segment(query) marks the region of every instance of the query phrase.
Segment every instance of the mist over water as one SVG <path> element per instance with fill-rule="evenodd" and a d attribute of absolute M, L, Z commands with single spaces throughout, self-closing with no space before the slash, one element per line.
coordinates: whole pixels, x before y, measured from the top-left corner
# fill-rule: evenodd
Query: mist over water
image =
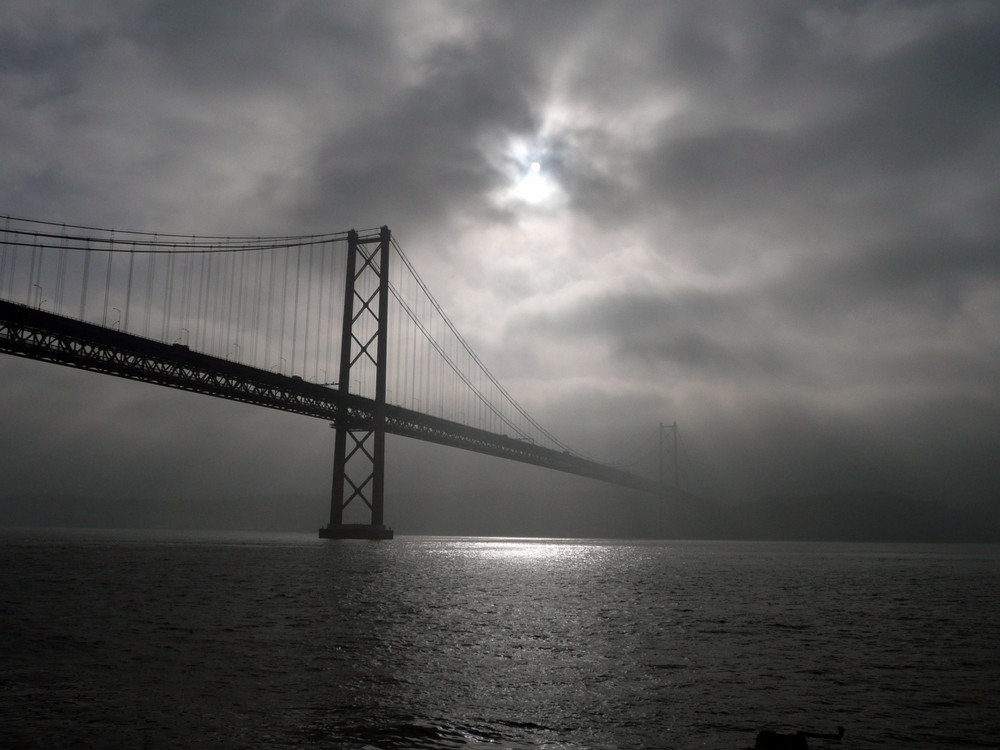
<path fill-rule="evenodd" d="M 400 537 L 389 543 L 321 541 L 305 535 L 8 530 L 0 533 L 0 745 L 7 747 L 287 747 L 370 748 L 746 748 L 759 729 L 831 731 L 842 724 L 848 731 L 840 747 L 993 747 L 1000 730 L 1000 700 L 996 695 L 1000 560 L 999 546 L 660 542 L 641 543 L 467 538 Z M 813 739 L 812 748 L 838 745 Z"/>

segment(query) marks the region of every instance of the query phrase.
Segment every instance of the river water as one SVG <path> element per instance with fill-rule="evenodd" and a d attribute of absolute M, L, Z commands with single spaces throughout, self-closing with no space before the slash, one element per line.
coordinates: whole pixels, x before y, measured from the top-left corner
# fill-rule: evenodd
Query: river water
<path fill-rule="evenodd" d="M 0 531 L 0 735 L 1 747 L 390 748 L 748 748 L 760 728 L 830 732 L 846 727 L 843 742 L 809 739 L 810 748 L 998 747 L 1000 725 L 1000 546 L 579 541 L 405 537 L 389 542 L 323 541 L 312 536 L 128 531 L 7 531 Z"/>

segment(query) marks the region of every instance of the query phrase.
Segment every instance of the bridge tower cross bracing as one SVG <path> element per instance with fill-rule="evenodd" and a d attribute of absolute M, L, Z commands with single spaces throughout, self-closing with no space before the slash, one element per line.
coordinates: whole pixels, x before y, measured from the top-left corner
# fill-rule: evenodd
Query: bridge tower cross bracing
<path fill-rule="evenodd" d="M 390 232 L 384 225 L 378 234 L 361 237 L 353 230 L 349 232 L 341 356 L 338 388 L 344 396 L 348 396 L 353 381 L 352 372 L 375 368 L 375 408 L 363 412 L 352 408 L 346 398 L 334 425 L 335 432 L 334 464 L 329 525 L 318 530 L 321 538 L 391 539 L 394 533 L 384 525 L 383 511 L 386 417 L 387 332 L 388 323 Z M 343 523 L 343 511 L 355 500 L 363 502 L 370 509 L 370 524 Z"/>

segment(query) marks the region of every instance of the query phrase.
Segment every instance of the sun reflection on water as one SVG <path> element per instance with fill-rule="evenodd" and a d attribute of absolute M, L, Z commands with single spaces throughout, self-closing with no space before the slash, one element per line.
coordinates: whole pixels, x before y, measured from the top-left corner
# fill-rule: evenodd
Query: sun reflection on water
<path fill-rule="evenodd" d="M 598 549 L 595 545 L 575 539 L 541 538 L 484 537 L 468 540 L 467 544 L 462 545 L 462 550 L 465 555 L 480 560 L 509 561 L 527 561 L 548 563 L 564 560 L 578 561 L 589 556 Z"/>

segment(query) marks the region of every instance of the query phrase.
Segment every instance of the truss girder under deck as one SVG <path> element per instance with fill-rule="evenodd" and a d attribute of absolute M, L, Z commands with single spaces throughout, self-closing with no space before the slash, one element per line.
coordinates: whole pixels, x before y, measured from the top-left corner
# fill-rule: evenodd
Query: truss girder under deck
<path fill-rule="evenodd" d="M 322 419 L 350 430 L 367 431 L 375 424 L 376 400 L 193 351 L 179 345 L 171 345 L 10 302 L 0 301 L 0 352 L 151 383 Z M 672 494 L 670 489 L 654 481 L 572 455 L 512 437 L 496 434 L 397 406 L 385 404 L 385 432 L 556 470 L 660 495 Z"/>

